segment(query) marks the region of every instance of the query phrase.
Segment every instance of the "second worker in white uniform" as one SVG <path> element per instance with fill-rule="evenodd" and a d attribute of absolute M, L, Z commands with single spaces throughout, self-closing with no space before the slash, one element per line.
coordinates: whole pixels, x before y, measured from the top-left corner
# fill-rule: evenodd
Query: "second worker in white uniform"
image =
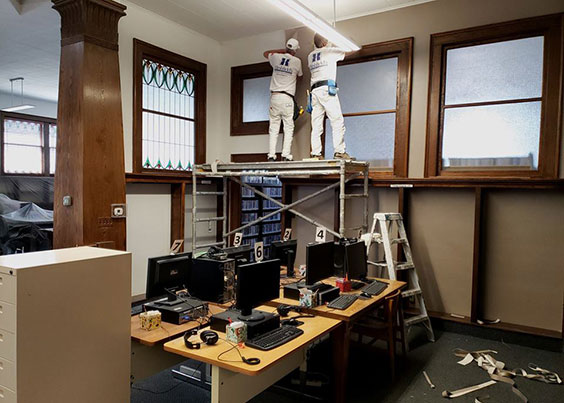
<path fill-rule="evenodd" d="M 311 139 L 311 157 L 318 159 L 323 159 L 321 137 L 323 133 L 324 119 L 326 114 L 330 121 L 332 129 L 332 138 L 334 149 L 334 159 L 353 159 L 346 152 L 346 147 L 344 138 L 345 127 L 336 85 L 337 63 L 345 58 L 345 52 L 338 48 L 331 46 L 326 39 L 315 33 L 314 42 L 315 48 L 308 56 L 308 63 L 311 73 L 311 122 L 312 126 Z"/>
<path fill-rule="evenodd" d="M 276 158 L 276 146 L 281 122 L 283 122 L 284 140 L 283 139 L 282 159 L 288 161 L 294 160 L 291 151 L 294 128 L 294 97 L 296 90 L 297 77 L 303 75 L 301 60 L 294 55 L 299 48 L 299 43 L 295 38 L 290 38 L 286 43 L 286 49 L 271 50 L 264 52 L 264 56 L 268 59 L 273 69 L 270 85 L 271 96 L 270 98 L 269 121 L 269 147 L 268 160 L 273 162 Z"/>

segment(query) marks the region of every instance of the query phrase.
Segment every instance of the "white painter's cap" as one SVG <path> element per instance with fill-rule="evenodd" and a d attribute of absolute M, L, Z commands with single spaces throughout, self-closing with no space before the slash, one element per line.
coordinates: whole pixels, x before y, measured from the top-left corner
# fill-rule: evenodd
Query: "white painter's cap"
<path fill-rule="evenodd" d="M 286 43 L 286 48 L 292 50 L 297 50 L 300 48 L 298 40 L 293 38 L 290 38 Z"/>

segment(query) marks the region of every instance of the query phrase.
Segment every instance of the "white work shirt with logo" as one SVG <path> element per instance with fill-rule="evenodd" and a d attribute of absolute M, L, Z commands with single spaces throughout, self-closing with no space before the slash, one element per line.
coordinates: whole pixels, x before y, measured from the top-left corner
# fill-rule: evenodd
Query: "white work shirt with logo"
<path fill-rule="evenodd" d="M 296 88 L 297 76 L 303 76 L 302 68 L 302 64 L 300 59 L 287 53 L 283 54 L 279 53 L 271 53 L 268 55 L 268 59 L 273 69 L 270 85 L 270 91 L 277 92 L 286 92 L 292 95 L 295 95 Z"/>
<path fill-rule="evenodd" d="M 336 81 L 337 69 L 337 62 L 343 60 L 345 57 L 345 52 L 338 48 L 334 47 L 324 47 L 313 50 L 308 56 L 308 65 L 311 72 L 311 85 L 319 81 L 330 80 Z"/>

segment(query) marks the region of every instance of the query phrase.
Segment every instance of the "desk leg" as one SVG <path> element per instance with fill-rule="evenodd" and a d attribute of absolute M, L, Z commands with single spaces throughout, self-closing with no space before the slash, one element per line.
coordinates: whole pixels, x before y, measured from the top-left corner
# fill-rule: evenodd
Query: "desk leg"
<path fill-rule="evenodd" d="M 296 368 L 300 366 L 306 356 L 306 347 L 296 351 L 278 362 L 273 366 L 256 376 L 250 376 L 230 371 L 213 365 L 212 367 L 211 403 L 238 403 L 247 401 L 269 387 Z"/>
<path fill-rule="evenodd" d="M 349 357 L 349 352 L 351 325 L 347 322 L 344 322 L 332 331 L 331 335 L 333 355 L 333 364 L 334 372 L 333 376 L 334 380 L 334 389 L 335 401 L 339 403 L 345 402 L 347 377 Z"/>

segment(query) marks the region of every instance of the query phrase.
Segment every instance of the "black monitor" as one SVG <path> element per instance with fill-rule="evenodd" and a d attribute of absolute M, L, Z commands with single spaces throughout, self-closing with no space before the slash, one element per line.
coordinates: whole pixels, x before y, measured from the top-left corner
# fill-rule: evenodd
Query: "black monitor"
<path fill-rule="evenodd" d="M 367 257 L 366 246 L 363 240 L 345 245 L 344 254 L 344 259 L 345 269 L 349 279 L 362 280 L 362 281 L 366 280 L 367 274 Z"/>
<path fill-rule="evenodd" d="M 180 254 L 149 258 L 148 263 L 146 290 L 146 298 L 149 299 L 162 296 L 168 294 L 171 302 L 175 300 L 174 296 L 166 290 L 174 291 L 183 288 L 188 285 L 192 261 L 192 252 L 187 252 Z"/>
<path fill-rule="evenodd" d="M 244 245 L 236 247 L 235 246 L 223 248 L 222 251 L 227 254 L 227 257 L 230 258 L 235 259 L 237 262 L 250 263 L 253 249 L 252 245 Z"/>
<path fill-rule="evenodd" d="M 286 266 L 287 272 L 287 277 L 294 277 L 294 266 L 297 250 L 297 240 L 288 240 L 286 241 L 273 241 L 271 245 L 271 249 L 270 256 L 271 259 L 279 259 L 282 265 Z"/>
<path fill-rule="evenodd" d="M 278 298 L 280 294 L 280 260 L 274 259 L 264 261 L 241 265 L 237 267 L 236 303 L 236 307 L 240 312 L 239 319 L 245 321 L 259 321 L 265 318 L 259 311 L 253 311 L 253 308 L 265 302 Z"/>
<path fill-rule="evenodd" d="M 313 285 L 319 281 L 334 275 L 334 245 L 333 241 L 328 241 L 328 242 L 308 244 L 306 248 L 306 264 L 307 268 L 306 273 L 306 285 L 309 286 Z"/>

